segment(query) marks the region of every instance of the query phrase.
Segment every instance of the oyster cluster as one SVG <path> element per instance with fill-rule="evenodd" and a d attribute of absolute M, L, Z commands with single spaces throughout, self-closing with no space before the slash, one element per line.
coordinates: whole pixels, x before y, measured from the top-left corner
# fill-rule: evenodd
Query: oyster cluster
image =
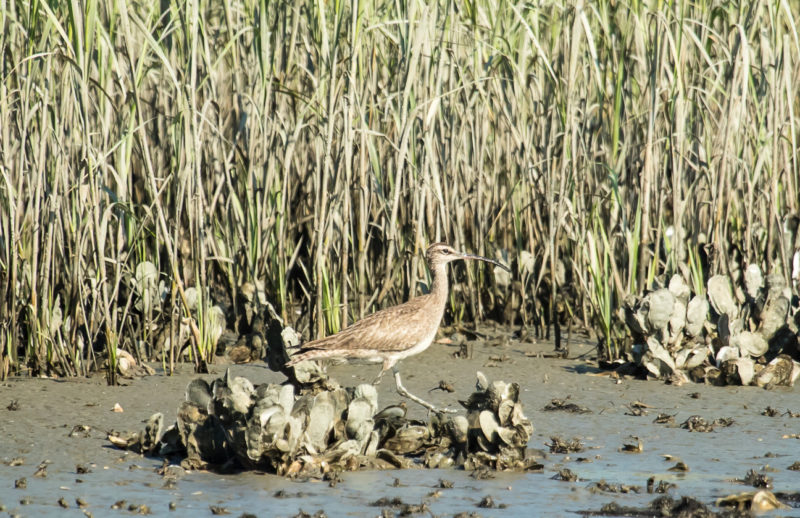
<path fill-rule="evenodd" d="M 519 399 L 520 389 L 519 384 L 500 381 L 488 382 L 482 373 L 478 372 L 477 391 L 473 393 L 467 401 L 462 403 L 468 411 L 467 417 L 456 416 L 453 423 L 458 423 L 460 431 L 466 430 L 467 450 L 464 468 L 469 470 L 484 467 L 499 470 L 525 470 L 538 469 L 539 465 L 530 457 L 526 455 L 527 444 L 534 430 L 532 423 L 524 416 L 522 404 Z"/>
<path fill-rule="evenodd" d="M 624 303 L 625 321 L 635 341 L 630 359 L 645 368 L 654 376 L 680 382 L 688 380 L 725 385 L 792 385 L 800 374 L 798 339 L 800 313 L 792 305 L 792 292 L 780 274 L 763 275 L 757 265 L 751 265 L 743 272 L 736 272 L 737 285 L 733 287 L 728 276 L 717 275 L 709 278 L 704 294 L 694 293 L 680 274 L 673 275 L 667 288 L 655 290 L 640 298 L 631 297 Z"/>
<path fill-rule="evenodd" d="M 108 437 L 116 446 L 162 456 L 181 455 L 183 467 L 189 469 L 257 469 L 292 477 L 318 477 L 344 470 L 423 467 L 434 468 L 462 466 L 468 469 L 484 468 L 502 470 L 532 469 L 539 466 L 525 454 L 527 445 L 534 427 L 523 413 L 519 384 L 499 381 L 490 382 L 479 372 L 477 390 L 462 404 L 469 410 L 467 415 L 432 414 L 427 422 L 407 418 L 405 402 L 379 410 L 377 393 L 374 385 L 364 384 L 344 389 L 331 380 L 298 394 L 293 384 L 267 384 L 256 386 L 246 378 L 233 376 L 229 369 L 225 375 L 209 384 L 202 379 L 193 380 L 187 387 L 185 399 L 179 406 L 176 424 L 162 432 L 163 417 L 158 413 L 151 418 L 144 433 Z"/>

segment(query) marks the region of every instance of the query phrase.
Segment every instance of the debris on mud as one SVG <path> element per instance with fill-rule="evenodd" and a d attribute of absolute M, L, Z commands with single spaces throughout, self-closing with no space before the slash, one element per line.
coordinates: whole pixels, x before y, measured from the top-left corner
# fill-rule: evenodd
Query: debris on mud
<path fill-rule="evenodd" d="M 137 453 L 145 453 L 150 454 L 155 453 L 160 436 L 160 432 L 163 428 L 163 414 L 157 413 L 149 418 L 143 431 L 139 433 L 133 432 L 120 432 L 112 431 L 107 435 L 107 439 L 115 446 L 119 448 L 133 451 Z"/>
<path fill-rule="evenodd" d="M 550 479 L 561 481 L 570 482 L 575 482 L 579 480 L 578 476 L 568 468 L 563 468 Z"/>
<path fill-rule="evenodd" d="M 648 507 L 642 507 L 622 506 L 614 502 L 605 505 L 599 510 L 576 511 L 577 513 L 586 516 L 617 516 L 640 517 L 665 516 L 679 516 L 685 518 L 707 518 L 719 515 L 700 502 L 690 497 L 683 497 L 679 499 L 674 499 L 667 496 L 662 496 L 652 501 Z"/>
<path fill-rule="evenodd" d="M 777 499 L 783 503 L 787 504 L 794 508 L 800 507 L 800 492 L 796 491 L 777 491 L 773 493 Z"/>
<path fill-rule="evenodd" d="M 655 476 L 650 476 L 647 481 L 646 489 L 648 494 L 657 493 L 662 494 L 666 493 L 671 489 L 677 488 L 677 485 L 673 483 L 670 483 L 664 480 L 660 480 L 657 485 L 655 482 Z"/>
<path fill-rule="evenodd" d="M 231 513 L 228 509 L 221 506 L 215 505 L 211 505 L 210 504 L 209 509 L 212 515 L 227 515 Z"/>
<path fill-rule="evenodd" d="M 582 414 L 587 413 L 591 413 L 591 410 L 586 407 L 568 401 L 571 397 L 569 396 L 565 399 L 553 399 L 542 409 L 546 411 L 563 411 Z"/>
<path fill-rule="evenodd" d="M 681 424 L 681 428 L 686 429 L 691 432 L 702 432 L 706 433 L 711 432 L 717 427 L 730 427 L 734 422 L 732 418 L 718 418 L 711 422 L 710 423 L 700 416 L 694 414 Z"/>
<path fill-rule="evenodd" d="M 683 461 L 679 461 L 673 466 L 667 469 L 667 471 L 676 472 L 687 472 L 690 470 L 688 465 L 684 462 Z"/>
<path fill-rule="evenodd" d="M 25 461 L 23 457 L 15 457 L 8 461 L 4 461 L 3 463 L 7 465 L 7 466 L 14 467 L 23 465 Z"/>
<path fill-rule="evenodd" d="M 619 493 L 623 494 L 632 493 L 641 493 L 641 487 L 636 485 L 619 484 L 609 483 L 604 480 L 590 484 L 588 490 L 594 493 Z"/>
<path fill-rule="evenodd" d="M 651 406 L 646 404 L 639 401 L 635 401 L 625 406 L 629 410 L 625 412 L 625 415 L 636 416 L 645 416 L 649 414 L 647 409 L 652 408 Z"/>
<path fill-rule="evenodd" d="M 507 508 L 507 504 L 496 503 L 494 499 L 491 495 L 487 495 L 481 499 L 481 501 L 476 505 L 480 508 L 489 509 L 503 509 Z"/>
<path fill-rule="evenodd" d="M 469 470 L 533 470 L 541 467 L 526 448 L 534 428 L 523 412 L 519 384 L 500 381 L 489 382 L 479 373 L 479 388 L 464 403 L 468 415 L 432 414 L 427 421 L 408 419 L 404 403 L 379 410 L 377 391 L 373 385 L 363 384 L 353 388 L 341 388 L 335 381 L 325 380 L 297 393 L 294 384 L 254 386 L 247 378 L 233 376 L 229 369 L 224 376 L 209 384 L 201 380 L 193 380 L 187 388 L 185 400 L 179 404 L 177 424 L 164 430 L 163 414 L 154 414 L 140 433 L 109 433 L 108 440 L 117 447 L 151 455 L 183 457 L 181 466 L 186 469 L 258 469 L 290 477 L 329 478 L 342 471 L 365 469 L 386 469 L 420 467 L 435 468 L 457 466 Z"/>
<path fill-rule="evenodd" d="M 292 518 L 327 518 L 327 514 L 321 509 L 312 514 L 305 512 L 301 509 Z M 255 515 L 244 514 L 239 518 L 248 518 L 255 517 Z"/>
<path fill-rule="evenodd" d="M 676 426 L 674 415 L 664 413 L 660 413 L 654 420 L 653 422 L 657 424 L 664 424 L 670 426 Z"/>
<path fill-rule="evenodd" d="M 117 348 L 116 352 L 117 366 L 117 370 L 122 377 L 131 379 L 146 376 L 150 376 L 155 374 L 155 370 L 146 364 L 137 362 L 137 361 L 131 353 L 120 348 Z"/>
<path fill-rule="evenodd" d="M 398 510 L 401 516 L 406 516 L 414 514 L 429 513 L 429 506 L 424 502 L 417 504 L 404 503 L 399 497 L 390 498 L 386 497 L 382 497 L 371 503 L 370 506 L 377 507 L 381 507 L 383 511 L 390 509 Z"/>
<path fill-rule="evenodd" d="M 733 508 L 738 511 L 749 511 L 755 513 L 762 513 L 768 511 L 780 509 L 782 510 L 791 509 L 791 507 L 781 502 L 771 491 L 765 490 L 758 490 L 760 491 L 747 492 L 731 495 L 717 500 L 715 504 L 719 507 Z"/>
<path fill-rule="evenodd" d="M 470 474 L 470 477 L 476 480 L 490 480 L 495 478 L 494 473 L 486 467 L 482 467 L 472 471 Z"/>
<path fill-rule="evenodd" d="M 772 489 L 772 478 L 763 473 L 759 473 L 750 468 L 744 478 L 740 479 L 735 479 L 734 482 L 749 485 L 756 488 Z"/>
<path fill-rule="evenodd" d="M 749 265 L 745 271 L 733 270 L 730 276 L 716 275 L 711 277 L 700 293 L 695 293 L 686 280 L 688 276 L 677 273 L 669 280 L 668 285 L 650 292 L 639 298 L 631 296 L 624 301 L 625 322 L 631 334 L 634 345 L 627 355 L 629 362 L 642 368 L 648 375 L 678 384 L 690 381 L 710 383 L 716 385 L 755 385 L 761 387 L 792 386 L 800 375 L 800 358 L 799 341 L 800 313 L 793 303 L 792 291 L 781 274 L 763 275 L 758 265 Z"/>
<path fill-rule="evenodd" d="M 761 412 L 761 416 L 762 415 L 770 417 L 775 417 L 780 415 L 780 411 L 770 406 L 768 406 Z"/>
<path fill-rule="evenodd" d="M 46 460 L 44 461 L 43 461 L 38 465 L 37 469 L 33 475 L 34 477 L 41 478 L 47 478 L 47 465 L 51 462 Z"/>
<path fill-rule="evenodd" d="M 630 453 L 640 453 L 644 451 L 644 446 L 643 442 L 639 437 L 631 436 L 630 438 L 637 442 L 633 443 L 624 443 L 620 450 L 621 452 Z"/>
<path fill-rule="evenodd" d="M 565 440 L 557 436 L 551 436 L 551 442 L 547 445 L 550 449 L 550 453 L 576 453 L 584 450 L 584 445 L 578 438 L 574 438 L 571 440 Z"/>
<path fill-rule="evenodd" d="M 451 393 L 455 392 L 455 388 L 454 388 L 452 383 L 444 380 L 440 380 L 438 385 L 435 389 L 446 391 L 446 392 Z"/>

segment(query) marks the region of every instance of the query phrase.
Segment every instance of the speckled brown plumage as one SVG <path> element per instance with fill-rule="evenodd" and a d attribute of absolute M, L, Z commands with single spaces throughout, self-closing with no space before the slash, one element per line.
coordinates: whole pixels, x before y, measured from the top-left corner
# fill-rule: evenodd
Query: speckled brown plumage
<path fill-rule="evenodd" d="M 428 294 L 413 299 L 405 303 L 378 311 L 353 324 L 339 333 L 305 344 L 302 354 L 293 358 L 291 364 L 313 357 L 330 357 L 327 352 L 341 351 L 343 356 L 347 355 L 346 351 L 352 351 L 365 350 L 385 352 L 403 351 L 414 346 L 429 333 L 430 327 L 439 325 L 442 315 L 440 310 L 431 302 L 432 294 Z M 397 327 L 398 321 L 402 323 L 402 329 Z"/>

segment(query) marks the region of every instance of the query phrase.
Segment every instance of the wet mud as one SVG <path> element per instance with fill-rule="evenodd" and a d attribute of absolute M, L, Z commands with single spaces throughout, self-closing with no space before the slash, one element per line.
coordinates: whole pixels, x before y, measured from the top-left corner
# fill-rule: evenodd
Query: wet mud
<path fill-rule="evenodd" d="M 508 341 L 471 344 L 471 358 L 458 358 L 459 347 L 436 344 L 423 354 L 403 361 L 404 384 L 439 407 L 461 408 L 459 402 L 475 391 L 476 371 L 520 386 L 519 398 L 534 428 L 527 447 L 543 466 L 539 471 L 517 472 L 453 468 L 344 471 L 331 478 L 299 482 L 257 470 L 223 473 L 201 470 L 185 470 L 178 465 L 116 448 L 106 439 L 109 433 L 144 429 L 147 418 L 162 411 L 166 423 L 175 422 L 189 382 L 197 378 L 189 365 L 173 376 L 165 376 L 159 365 L 150 364 L 157 374 L 125 382 L 125 386 L 107 387 L 102 377 L 86 380 L 11 379 L 0 385 L 0 508 L 9 515 L 122 516 L 145 514 L 179 516 L 247 515 L 276 516 L 316 515 L 320 510 L 327 516 L 385 515 L 508 516 L 532 511 L 563 516 L 620 515 L 623 511 L 693 507 L 708 513 L 749 512 L 747 507 L 776 495 L 777 509 L 763 511 L 769 515 L 800 516 L 797 500 L 800 427 L 800 400 L 796 387 L 762 388 L 692 384 L 679 386 L 615 376 L 596 367 L 593 344 L 570 343 L 571 359 L 549 357 L 553 344 Z M 356 386 L 374 379 L 376 366 L 343 365 L 329 367 L 329 374 L 343 386 Z M 284 376 L 256 363 L 230 366 L 232 374 L 260 384 L 281 383 Z M 390 379 L 377 386 L 381 406 L 402 403 Z M 210 383 L 224 375 L 228 365 L 213 365 L 210 374 L 201 377 Z M 425 409 L 409 402 L 407 418 L 426 420 Z"/>

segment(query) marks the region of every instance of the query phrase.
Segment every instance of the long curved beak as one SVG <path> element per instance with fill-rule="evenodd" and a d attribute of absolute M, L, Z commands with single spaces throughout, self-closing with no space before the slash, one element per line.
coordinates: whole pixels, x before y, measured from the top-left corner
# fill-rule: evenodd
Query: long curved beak
<path fill-rule="evenodd" d="M 462 253 L 462 259 L 469 260 L 478 260 L 493 264 L 509 272 L 511 272 L 510 268 L 495 260 L 484 257 L 471 254 Z"/>

